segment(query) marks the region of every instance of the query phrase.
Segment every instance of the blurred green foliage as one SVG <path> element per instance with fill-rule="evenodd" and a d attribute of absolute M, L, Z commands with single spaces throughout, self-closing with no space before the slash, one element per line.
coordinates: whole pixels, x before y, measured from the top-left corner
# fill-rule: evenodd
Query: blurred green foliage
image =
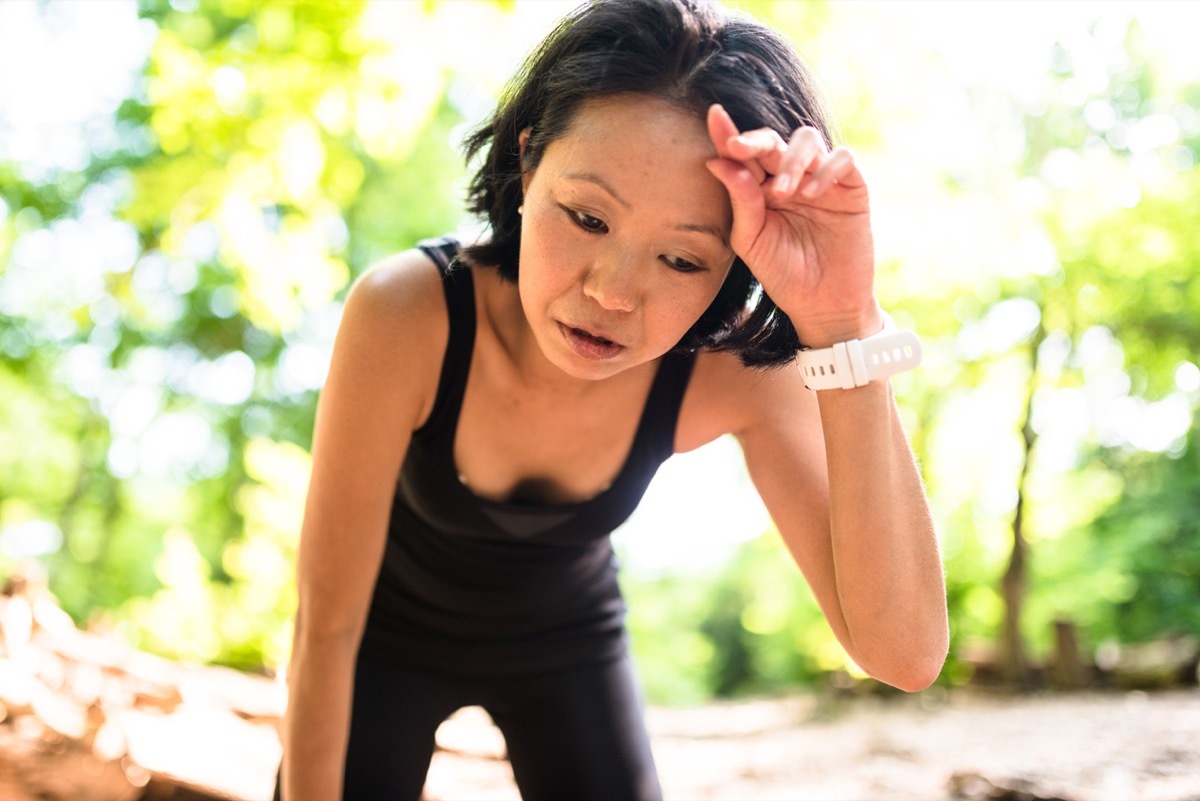
<path fill-rule="evenodd" d="M 24 159 L 0 144 L 0 572 L 37 560 L 72 617 L 170 656 L 274 670 L 287 658 L 294 558 L 315 404 L 345 288 L 370 262 L 466 223 L 460 210 L 464 171 L 457 145 L 465 126 L 481 118 L 521 53 L 563 8 L 513 4 L 141 0 L 129 29 L 146 60 L 114 102 L 81 121 L 82 162 Z M 1199 79 L 1179 68 L 1137 17 L 1110 11 L 1045 44 L 1046 70 L 1024 84 L 957 75 L 953 57 L 913 45 L 883 5 L 768 2 L 738 3 L 788 34 L 827 82 L 844 134 L 871 169 L 879 221 L 880 297 L 926 339 L 928 367 L 895 382 L 943 536 L 954 638 L 945 682 L 967 681 L 977 654 L 995 649 L 1005 612 L 1000 589 L 1018 496 L 1026 512 L 1031 565 L 1021 623 L 1035 660 L 1048 652 L 1053 620 L 1074 619 L 1089 646 L 1200 629 L 1200 447 L 1195 420 L 1200 397 L 1200 266 Z M 775 533 L 766 531 L 712 572 L 625 578 L 634 646 L 652 700 L 673 702 L 778 690 L 816 681 L 849 665 Z M 44 30 L 70 30 L 84 4 L 25 5 Z"/>
<path fill-rule="evenodd" d="M 634 650 L 648 696 L 661 703 L 686 704 L 712 697 L 777 692 L 814 682 L 845 664 L 843 654 L 795 566 L 776 535 L 770 532 L 743 545 L 723 569 L 711 577 L 667 575 L 652 579 L 624 578 L 622 585 L 631 611 L 629 625 Z"/>
<path fill-rule="evenodd" d="M 352 275 L 376 259 L 454 226 L 461 164 L 449 132 L 464 119 L 438 81 L 409 92 L 404 62 L 393 63 L 398 44 L 366 35 L 362 3 L 297 2 L 266 4 L 222 0 L 200 4 L 144 2 L 138 11 L 154 30 L 142 75 L 110 117 L 119 141 L 90 157 L 83 170 L 50 170 L 37 181 L 22 176 L 22 164 L 6 163 L 0 173 L 0 196 L 7 208 L 0 248 L 4 255 L 3 426 L 0 453 L 0 514 L 6 562 L 37 555 L 48 568 L 52 588 L 75 619 L 117 629 L 143 647 L 183 658 L 254 667 L 277 665 L 285 657 L 293 603 L 292 569 L 316 398 L 344 290 Z M 42 10 L 42 25 L 68 26 L 77 7 L 52 4 Z M 424 10 L 396 8 L 420 22 Z M 70 264 L 90 248 L 100 257 Z M 422 58 L 428 42 L 406 57 Z"/>

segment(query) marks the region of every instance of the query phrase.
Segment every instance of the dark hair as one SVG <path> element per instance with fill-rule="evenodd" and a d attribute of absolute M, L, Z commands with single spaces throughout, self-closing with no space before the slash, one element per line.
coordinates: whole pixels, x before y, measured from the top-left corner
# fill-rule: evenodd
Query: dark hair
<path fill-rule="evenodd" d="M 665 99 L 703 119 L 711 103 L 721 103 L 740 130 L 772 128 L 786 140 L 799 126 L 814 126 L 832 146 L 831 130 L 813 77 L 784 39 L 761 23 L 727 12 L 703 0 L 595 0 L 568 15 L 536 49 L 507 88 L 494 115 L 466 139 L 467 159 L 487 149 L 484 160 L 468 187 L 469 210 L 488 219 L 491 239 L 463 249 L 472 263 L 495 265 L 504 277 L 515 281 L 518 273 L 523 172 L 536 168 L 549 143 L 566 133 L 584 100 L 623 93 L 641 93 Z M 730 272 L 714 301 L 675 348 L 689 352 L 701 348 L 735 352 L 745 365 L 779 366 L 793 358 L 800 344 L 790 320 L 764 292 L 740 258 L 735 258 Z M 517 137 L 527 127 L 532 130 L 522 158 Z"/>

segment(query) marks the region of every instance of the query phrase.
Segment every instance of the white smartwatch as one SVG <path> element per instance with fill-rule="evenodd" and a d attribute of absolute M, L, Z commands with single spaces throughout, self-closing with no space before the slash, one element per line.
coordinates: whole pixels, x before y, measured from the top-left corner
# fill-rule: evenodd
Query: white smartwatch
<path fill-rule="evenodd" d="M 879 332 L 864 339 L 836 343 L 832 347 L 798 351 L 797 361 L 805 386 L 811 390 L 850 389 L 863 386 L 872 381 L 912 369 L 920 364 L 922 357 L 921 341 L 912 330 L 898 330 L 890 316 L 884 313 L 884 328 Z"/>

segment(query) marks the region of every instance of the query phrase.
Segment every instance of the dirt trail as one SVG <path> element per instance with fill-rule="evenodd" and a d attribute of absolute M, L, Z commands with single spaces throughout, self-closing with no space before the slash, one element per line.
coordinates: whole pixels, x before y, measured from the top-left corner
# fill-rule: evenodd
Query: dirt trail
<path fill-rule="evenodd" d="M 977 690 L 932 690 L 917 695 L 861 696 L 843 693 L 706 705 L 692 709 L 649 709 L 647 717 L 666 798 L 672 801 L 711 799 L 813 801 L 1034 801 L 1055 796 L 1072 801 L 1200 801 L 1200 687 L 1159 692 L 1088 692 L 1023 696 L 986 695 Z M 281 681 L 215 667 L 175 663 L 137 650 L 110 636 L 79 630 L 41 584 L 14 580 L 0 590 L 0 801 L 129 801 L 152 798 L 269 800 L 280 755 L 278 729 L 286 691 Z M 482 710 L 473 707 L 454 716 L 438 730 L 439 746 L 429 773 L 427 795 L 440 801 L 517 799 L 502 737 Z M 1034 794 L 994 794 L 995 786 L 1019 789 L 1024 781 Z M 1147 663 L 1164 664 L 1161 652 Z M 1194 643 L 1183 656 L 1194 660 Z"/>
<path fill-rule="evenodd" d="M 833 701 L 807 698 L 731 703 L 692 709 L 650 709 L 648 717 L 666 799 L 677 801 L 708 799 L 815 801 L 931 801 L 988 797 L 973 773 L 1009 788 L 1028 781 L 1037 794 L 1079 801 L 1200 801 L 1200 688 L 1154 693 L 1085 693 L 1016 697 L 962 692 Z M 453 750 L 438 752 L 431 770 L 427 792 L 438 801 L 517 799 L 500 736 L 480 710 L 466 710 L 439 730 L 439 742 Z"/>

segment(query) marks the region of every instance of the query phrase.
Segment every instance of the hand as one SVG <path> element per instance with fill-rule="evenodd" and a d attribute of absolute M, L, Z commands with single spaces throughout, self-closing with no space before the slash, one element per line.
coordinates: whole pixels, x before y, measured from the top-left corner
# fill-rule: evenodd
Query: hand
<path fill-rule="evenodd" d="M 819 132 L 810 126 L 798 129 L 787 143 L 774 130 L 762 129 L 741 133 L 721 105 L 712 105 L 707 116 L 708 132 L 719 156 L 706 164 L 728 191 L 734 215 L 730 243 L 777 305 L 789 316 L 804 346 L 825 347 L 839 341 L 868 336 L 882 328 L 882 315 L 873 293 L 874 259 L 867 188 L 850 151 L 842 147 L 829 152 Z"/>

